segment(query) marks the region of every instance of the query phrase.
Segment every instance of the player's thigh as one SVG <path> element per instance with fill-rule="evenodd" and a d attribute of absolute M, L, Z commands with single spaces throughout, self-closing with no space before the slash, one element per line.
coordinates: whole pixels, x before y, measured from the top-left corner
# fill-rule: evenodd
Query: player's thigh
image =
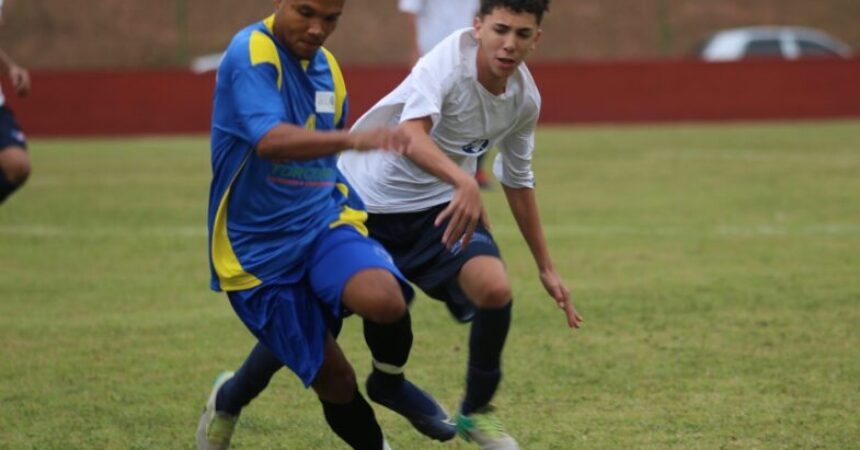
<path fill-rule="evenodd" d="M 458 276 L 458 281 L 461 289 L 474 304 L 481 308 L 500 308 L 506 305 L 512 298 L 510 283 L 503 263 L 500 258 L 489 255 L 481 255 L 470 258 L 462 267 Z"/>
<path fill-rule="evenodd" d="M 10 146 L 0 150 L 0 169 L 7 180 L 14 184 L 19 184 L 25 181 L 29 175 L 31 170 L 30 160 L 27 152 L 24 148 L 17 146 Z"/>
<path fill-rule="evenodd" d="M 321 399 L 331 403 L 342 404 L 350 402 L 357 388 L 356 378 L 354 370 L 332 335 L 328 334 L 325 342 L 323 362 L 311 386 Z"/>
<path fill-rule="evenodd" d="M 310 281 L 316 295 L 328 304 L 341 304 L 352 312 L 376 322 L 387 323 L 395 321 L 405 313 L 407 299 L 411 299 L 414 293 L 411 287 L 392 261 L 391 257 L 379 243 L 360 234 L 350 227 L 346 226 L 330 231 L 315 248 L 311 258 Z"/>

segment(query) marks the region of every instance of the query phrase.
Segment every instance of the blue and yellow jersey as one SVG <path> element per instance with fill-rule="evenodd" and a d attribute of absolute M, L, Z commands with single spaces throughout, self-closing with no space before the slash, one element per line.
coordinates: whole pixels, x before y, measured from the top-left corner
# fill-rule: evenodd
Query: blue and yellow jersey
<path fill-rule="evenodd" d="M 343 175 L 337 169 L 335 156 L 299 161 L 270 161 L 259 158 L 254 147 L 271 130 L 283 122 L 318 130 L 343 129 L 346 120 L 347 98 L 343 77 L 335 58 L 322 47 L 310 61 L 299 61 L 272 36 L 273 16 L 237 33 L 227 50 L 217 74 L 211 135 L 212 180 L 208 215 L 210 264 L 212 274 L 211 287 L 215 290 L 235 291 L 253 288 L 276 278 L 302 276 L 308 247 L 322 230 L 341 224 L 352 224 L 366 234 L 364 206 L 352 191 Z"/>

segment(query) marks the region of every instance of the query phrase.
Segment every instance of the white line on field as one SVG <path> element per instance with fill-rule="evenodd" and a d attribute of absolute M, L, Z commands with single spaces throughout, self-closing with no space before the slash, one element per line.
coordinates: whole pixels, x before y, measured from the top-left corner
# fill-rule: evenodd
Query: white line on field
<path fill-rule="evenodd" d="M 753 225 L 723 225 L 707 228 L 701 228 L 674 226 L 592 226 L 571 224 L 573 225 L 548 225 L 544 227 L 547 237 L 613 237 L 620 236 L 669 237 L 675 236 L 702 237 L 850 237 L 860 236 L 860 224 L 825 224 L 798 226 L 791 226 L 767 224 Z M 208 235 L 206 228 L 189 226 L 163 227 L 76 226 L 32 224 L 30 225 L 0 225 L 0 237 L 69 238 L 101 238 L 134 236 L 160 238 L 204 238 Z M 513 225 L 493 226 L 493 234 L 499 237 L 519 236 L 519 230 Z"/>

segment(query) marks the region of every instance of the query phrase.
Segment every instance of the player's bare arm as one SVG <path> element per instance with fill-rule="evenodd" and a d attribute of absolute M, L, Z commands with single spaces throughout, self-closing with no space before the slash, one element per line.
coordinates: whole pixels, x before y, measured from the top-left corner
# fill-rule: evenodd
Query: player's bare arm
<path fill-rule="evenodd" d="M 262 158 L 270 160 L 300 160 L 311 159 L 331 155 L 349 149 L 362 151 L 380 149 L 392 151 L 404 154 L 409 150 L 409 138 L 401 127 L 393 128 L 379 128 L 361 132 L 350 132 L 342 131 L 320 132 L 289 124 L 284 123 L 270 130 L 259 142 L 256 147 L 257 154 Z"/>
<path fill-rule="evenodd" d="M 451 218 L 441 240 L 448 248 L 452 248 L 462 237 L 462 246 L 466 246 L 470 241 L 479 221 L 485 216 L 483 205 L 480 196 L 479 186 L 473 176 L 465 172 L 441 151 L 429 135 L 433 123 L 429 117 L 405 121 L 402 125 L 411 141 L 408 157 L 422 169 L 443 181 L 454 186 L 455 190 L 454 196 L 448 206 L 437 217 L 435 221 L 436 226 Z"/>
<path fill-rule="evenodd" d="M 512 212 L 519 228 L 537 264 L 541 281 L 549 295 L 556 301 L 557 306 L 565 312 L 569 328 L 579 328 L 583 320 L 576 310 L 570 300 L 570 292 L 556 271 L 550 256 L 540 221 L 536 198 L 532 188 L 513 188 L 503 185 L 503 189 Z"/>
<path fill-rule="evenodd" d="M 30 79 L 28 71 L 15 63 L 6 53 L 0 50 L 0 70 L 8 76 L 12 82 L 13 87 L 17 95 L 23 97 L 29 94 L 30 88 Z"/>

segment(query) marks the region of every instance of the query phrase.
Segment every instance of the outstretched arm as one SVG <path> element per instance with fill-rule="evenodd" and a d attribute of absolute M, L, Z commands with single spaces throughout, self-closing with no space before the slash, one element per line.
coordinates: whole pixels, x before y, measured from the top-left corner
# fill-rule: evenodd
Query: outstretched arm
<path fill-rule="evenodd" d="M 553 298 L 560 309 L 564 310 L 570 328 L 579 328 L 583 320 L 570 301 L 570 292 L 556 271 L 548 251 L 546 241 L 540 221 L 536 198 L 532 188 L 513 188 L 503 185 L 503 189 L 512 212 L 519 228 L 533 256 L 538 267 L 541 281 L 547 291 Z"/>
<path fill-rule="evenodd" d="M 266 133 L 256 146 L 256 151 L 261 158 L 271 160 L 300 160 L 311 159 L 335 154 L 348 149 L 359 150 L 359 151 L 381 149 L 393 151 L 404 154 L 408 151 L 409 139 L 402 128 L 379 128 L 361 132 L 331 131 L 323 132 L 311 130 L 291 124 L 282 123 Z"/>
<path fill-rule="evenodd" d="M 435 222 L 437 226 L 450 217 L 450 220 L 443 235 L 443 242 L 450 250 L 462 237 L 462 247 L 468 245 L 477 226 L 479 220 L 484 219 L 486 224 L 486 214 L 480 196 L 479 187 L 474 177 L 464 171 L 440 150 L 429 135 L 432 124 L 432 120 L 428 117 L 409 120 L 401 124 L 410 139 L 410 150 L 408 156 L 419 167 L 430 174 L 455 187 L 455 194 L 448 206 L 437 217 Z"/>
<path fill-rule="evenodd" d="M 0 50 L 0 70 L 11 79 L 14 89 L 17 95 L 23 97 L 30 93 L 30 79 L 28 71 L 22 67 L 18 66 L 4 51 Z"/>

